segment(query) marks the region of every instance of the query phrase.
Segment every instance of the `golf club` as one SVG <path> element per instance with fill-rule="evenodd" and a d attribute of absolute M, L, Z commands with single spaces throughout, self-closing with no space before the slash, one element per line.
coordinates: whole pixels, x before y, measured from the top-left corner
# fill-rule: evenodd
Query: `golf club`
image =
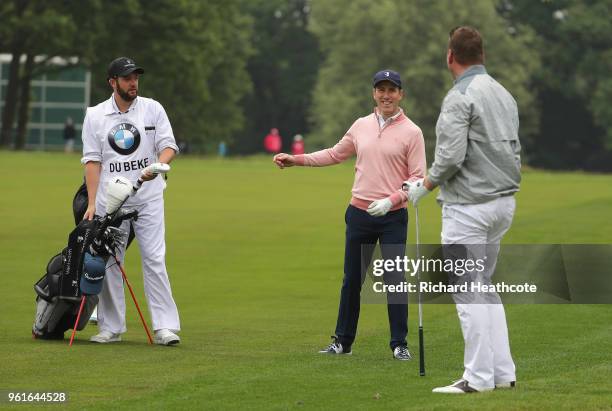
<path fill-rule="evenodd" d="M 131 195 L 135 194 L 141 187 L 144 182 L 142 175 L 148 171 L 154 175 L 167 173 L 170 169 L 170 165 L 163 163 L 154 163 L 143 169 L 141 175 L 133 186 L 129 190 L 128 186 L 131 185 L 128 179 L 123 177 L 118 177 L 114 183 L 123 184 L 125 188 L 124 190 L 118 190 L 115 198 L 110 197 L 107 212 L 107 214 L 114 214 L 114 212 L 122 207 Z M 108 193 L 109 196 L 112 193 Z"/>
<path fill-rule="evenodd" d="M 418 314 L 419 330 L 419 376 L 425 376 L 425 369 L 424 346 L 423 323 L 422 306 L 420 288 L 420 269 L 417 269 L 416 273 L 417 283 Z M 419 215 L 418 206 L 415 206 L 416 244 L 416 250 L 417 258 L 420 258 L 420 253 L 419 246 L 420 242 L 419 233 L 420 229 L 419 224 Z"/>

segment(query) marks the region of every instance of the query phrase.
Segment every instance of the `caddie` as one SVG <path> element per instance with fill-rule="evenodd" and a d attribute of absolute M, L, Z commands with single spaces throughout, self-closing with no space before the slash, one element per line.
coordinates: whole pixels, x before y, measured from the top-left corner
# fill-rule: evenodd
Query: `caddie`
<path fill-rule="evenodd" d="M 165 262 L 164 190 L 166 186 L 164 179 L 151 172 L 151 165 L 158 162 L 168 164 L 172 161 L 178 150 L 170 123 L 162 104 L 152 99 L 138 96 L 139 76 L 145 72 L 132 58 L 120 57 L 109 63 L 107 80 L 113 92 L 109 99 L 87 109 L 82 131 L 83 155 L 81 162 L 84 166 L 88 196 L 88 206 L 83 219 L 91 219 L 96 215 L 105 215 L 107 200 L 105 191 L 108 181 L 119 176 L 124 176 L 134 184 L 144 171 L 142 188 L 127 200 L 125 207 L 138 209 L 138 219 L 132 222 L 142 258 L 144 289 L 151 317 L 155 344 L 172 345 L 181 342 L 178 333 L 180 326 L 178 311 L 172 294 Z M 118 266 L 109 261 L 98 307 L 98 334 L 90 338 L 91 342 L 108 343 L 121 341 L 121 334 L 126 332 L 125 311 L 125 299 L 121 273 Z M 129 232 L 129 221 L 125 221 L 121 228 Z M 125 253 L 124 248 L 118 256 L 122 261 Z"/>

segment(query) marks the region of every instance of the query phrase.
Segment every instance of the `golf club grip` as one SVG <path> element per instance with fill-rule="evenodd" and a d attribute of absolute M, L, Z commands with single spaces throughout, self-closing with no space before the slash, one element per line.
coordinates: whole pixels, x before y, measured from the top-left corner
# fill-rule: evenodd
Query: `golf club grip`
<path fill-rule="evenodd" d="M 421 376 L 425 376 L 425 367 L 424 348 L 424 344 L 423 327 L 419 325 L 419 375 Z"/>
<path fill-rule="evenodd" d="M 134 192 L 138 191 L 141 187 L 144 181 L 143 182 L 142 177 L 139 177 L 136 183 L 133 187 Z"/>

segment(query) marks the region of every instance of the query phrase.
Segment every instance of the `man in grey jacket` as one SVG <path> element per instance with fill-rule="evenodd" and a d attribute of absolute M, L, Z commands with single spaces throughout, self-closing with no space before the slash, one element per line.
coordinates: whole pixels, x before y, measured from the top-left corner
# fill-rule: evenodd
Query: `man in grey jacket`
<path fill-rule="evenodd" d="M 519 190 L 520 176 L 520 143 L 518 137 L 519 120 L 516 102 L 509 92 L 489 75 L 485 68 L 483 43 L 479 32 L 473 28 L 464 26 L 451 30 L 447 54 L 447 65 L 456 81 L 444 100 L 436 127 L 437 140 L 434 163 L 424 179 L 407 184 L 410 200 L 415 207 L 420 199 L 436 187 L 440 186 L 439 202 L 442 206 L 442 244 L 447 245 L 464 245 L 469 259 L 485 258 L 485 269 L 466 274 L 468 281 L 490 285 L 497 258 L 501 239 L 511 225 L 515 207 L 514 193 Z M 516 380 L 515 367 L 510 351 L 505 313 L 498 294 L 494 293 L 462 294 L 452 295 L 456 304 L 465 343 L 464 360 L 464 373 L 461 379 L 448 386 L 435 388 L 432 392 L 456 394 L 486 391 L 496 388 L 513 388 Z"/>

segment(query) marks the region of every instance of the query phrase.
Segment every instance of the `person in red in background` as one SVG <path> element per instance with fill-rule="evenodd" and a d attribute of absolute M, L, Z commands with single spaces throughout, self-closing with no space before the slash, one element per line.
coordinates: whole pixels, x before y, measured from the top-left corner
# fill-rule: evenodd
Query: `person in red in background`
<path fill-rule="evenodd" d="M 291 150 L 293 155 L 299 155 L 304 154 L 305 150 L 304 142 L 303 139 L 302 135 L 298 134 L 296 134 L 293 139 L 292 147 Z"/>
<path fill-rule="evenodd" d="M 275 154 L 280 152 L 282 145 L 282 140 L 277 128 L 272 128 L 269 133 L 264 139 L 264 147 L 267 152 Z"/>

